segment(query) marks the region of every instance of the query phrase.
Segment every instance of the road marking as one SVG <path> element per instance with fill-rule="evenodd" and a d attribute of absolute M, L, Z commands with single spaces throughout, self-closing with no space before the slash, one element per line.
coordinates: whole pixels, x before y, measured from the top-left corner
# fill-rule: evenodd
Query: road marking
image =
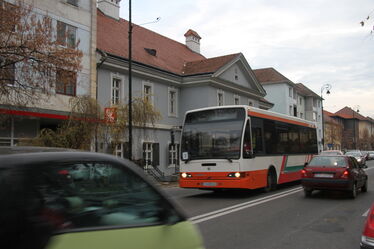
<path fill-rule="evenodd" d="M 364 169 L 364 171 L 368 171 L 369 170 L 374 169 L 374 167 L 372 167 Z"/>
<path fill-rule="evenodd" d="M 366 217 L 368 215 L 370 208 L 361 216 Z"/>
<path fill-rule="evenodd" d="M 212 219 L 229 214 L 235 212 L 239 211 L 243 209 L 255 206 L 280 198 L 296 193 L 302 190 L 302 187 L 299 187 L 279 193 L 264 197 L 254 200 L 239 204 L 225 208 L 214 211 L 204 214 L 193 217 L 189 219 L 191 222 L 195 224 L 203 222 Z"/>

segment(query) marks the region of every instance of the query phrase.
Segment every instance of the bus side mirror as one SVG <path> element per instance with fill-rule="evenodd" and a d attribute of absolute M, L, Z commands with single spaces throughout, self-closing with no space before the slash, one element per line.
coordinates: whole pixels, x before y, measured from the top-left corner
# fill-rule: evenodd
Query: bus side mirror
<path fill-rule="evenodd" d="M 304 164 L 304 168 L 307 167 L 308 163 L 309 162 L 305 162 Z"/>

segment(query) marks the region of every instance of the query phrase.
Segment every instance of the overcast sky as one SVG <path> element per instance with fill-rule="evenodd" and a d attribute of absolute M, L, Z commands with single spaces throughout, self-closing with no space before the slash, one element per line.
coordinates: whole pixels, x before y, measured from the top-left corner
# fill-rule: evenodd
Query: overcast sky
<path fill-rule="evenodd" d="M 346 106 L 354 108 L 358 106 L 361 114 L 374 117 L 374 30 L 372 35 L 374 21 L 374 0 L 215 0 L 164 0 L 160 1 L 142 0 L 132 0 L 132 19 L 134 23 L 141 24 L 154 21 L 157 17 L 161 17 L 160 21 L 156 23 L 145 24 L 144 27 L 182 43 L 186 42 L 183 34 L 190 28 L 196 31 L 201 37 L 201 53 L 208 58 L 239 52 L 243 53 L 252 69 L 270 67 L 274 68 L 295 83 L 301 82 L 320 95 L 322 85 L 329 83 L 332 87 L 330 96 L 323 93 L 325 110 L 335 112 Z M 128 19 L 128 0 L 122 0 L 120 17 Z M 360 24 L 362 20 L 366 21 L 363 28 Z"/>

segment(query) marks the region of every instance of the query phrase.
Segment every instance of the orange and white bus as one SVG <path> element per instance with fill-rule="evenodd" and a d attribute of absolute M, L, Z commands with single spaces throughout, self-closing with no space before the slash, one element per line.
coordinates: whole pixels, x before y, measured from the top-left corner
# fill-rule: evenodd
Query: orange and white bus
<path fill-rule="evenodd" d="M 310 161 L 311 157 L 318 152 L 316 129 L 315 123 L 298 118 L 247 106 L 223 106 L 206 108 L 188 111 L 185 117 L 181 139 L 180 187 L 218 190 L 223 189 L 252 189 L 263 188 L 267 191 L 275 189 L 277 184 L 299 180 L 301 176 L 300 171 L 306 162 Z"/>

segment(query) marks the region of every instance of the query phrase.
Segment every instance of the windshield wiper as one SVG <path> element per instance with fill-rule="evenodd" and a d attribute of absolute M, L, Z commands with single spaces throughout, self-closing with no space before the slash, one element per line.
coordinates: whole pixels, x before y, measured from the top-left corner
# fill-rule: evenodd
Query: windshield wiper
<path fill-rule="evenodd" d="M 226 159 L 231 163 L 234 161 L 230 158 L 228 157 L 224 158 Z"/>

